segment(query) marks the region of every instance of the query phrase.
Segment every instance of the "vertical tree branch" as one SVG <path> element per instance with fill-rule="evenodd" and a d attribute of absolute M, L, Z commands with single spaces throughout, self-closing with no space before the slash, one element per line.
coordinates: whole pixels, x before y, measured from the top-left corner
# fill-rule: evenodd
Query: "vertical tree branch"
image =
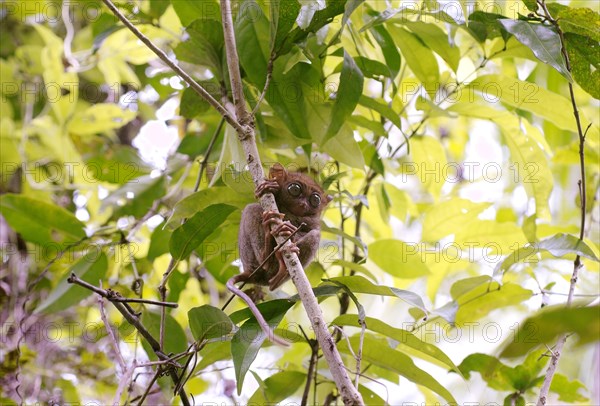
<path fill-rule="evenodd" d="M 333 378 L 345 404 L 350 405 L 360 405 L 364 404 L 359 392 L 352 384 L 333 339 L 329 332 L 321 310 L 297 255 L 289 250 L 291 244 L 289 241 L 283 245 L 283 258 L 292 280 L 295 285 L 329 366 Z M 254 124 L 253 119 L 248 112 L 243 94 L 243 89 L 239 69 L 239 62 L 236 47 L 230 1 L 226 0 L 221 0 L 221 9 L 227 59 L 236 114 L 242 128 L 238 129 L 238 135 L 246 156 L 247 162 L 254 182 L 257 186 L 264 181 L 264 175 L 255 140 Z M 263 210 L 278 211 L 274 197 L 271 193 L 266 193 L 261 197 L 260 202 Z M 278 244 L 284 243 L 286 238 L 277 236 L 276 240 Z"/>
<path fill-rule="evenodd" d="M 581 179 L 578 182 L 578 186 L 581 203 L 581 211 L 579 240 L 582 242 L 585 234 L 586 210 L 586 199 L 585 154 L 585 134 L 583 131 L 574 93 L 573 85 L 570 81 L 568 85 L 573 112 L 577 127 L 579 142 L 579 166 Z M 562 334 L 558 339 L 550 360 L 538 398 L 537 406 L 542 406 L 546 405 L 548 393 L 562 353 L 563 348 L 567 338 L 567 334 Z M 543 16 L 553 25 L 558 32 L 561 46 L 561 52 L 564 59 L 567 70 L 571 73 L 572 69 L 566 48 L 564 34 L 557 21 L 551 15 L 545 3 L 545 0 L 538 0 L 538 4 L 541 8 L 543 12 Z M 577 255 L 573 264 L 573 268 L 566 305 L 567 307 L 571 306 L 573 299 L 579 271 L 582 266 L 580 255 Z"/>

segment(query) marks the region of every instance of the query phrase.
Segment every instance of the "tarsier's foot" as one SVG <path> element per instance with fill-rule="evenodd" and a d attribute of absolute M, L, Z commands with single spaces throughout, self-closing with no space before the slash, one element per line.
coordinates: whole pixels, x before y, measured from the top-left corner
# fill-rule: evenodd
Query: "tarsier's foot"
<path fill-rule="evenodd" d="M 262 214 L 262 224 L 265 231 L 265 235 L 271 234 L 270 229 L 272 225 L 281 225 L 284 214 L 272 211 L 264 211 Z"/>
<path fill-rule="evenodd" d="M 272 291 L 276 289 L 285 282 L 289 279 L 289 274 L 286 267 L 285 263 L 283 259 L 283 255 L 281 251 L 276 251 L 275 254 L 279 264 L 279 268 L 277 274 L 270 279 L 269 280 L 269 289 Z M 300 251 L 297 245 L 292 242 L 289 248 L 290 252 L 296 253 L 298 255 Z"/>
<path fill-rule="evenodd" d="M 255 192 L 255 196 L 256 198 L 260 198 L 263 194 L 268 193 L 277 193 L 280 189 L 280 185 L 274 180 L 270 180 L 268 179 L 256 187 Z"/>

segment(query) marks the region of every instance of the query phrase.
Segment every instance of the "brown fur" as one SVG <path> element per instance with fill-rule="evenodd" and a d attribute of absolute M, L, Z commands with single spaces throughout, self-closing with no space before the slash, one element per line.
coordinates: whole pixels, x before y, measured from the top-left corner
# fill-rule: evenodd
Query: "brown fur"
<path fill-rule="evenodd" d="M 297 172 L 288 172 L 279 164 L 275 164 L 269 171 L 271 179 L 258 187 L 256 193 L 260 195 L 267 192 L 273 193 L 280 212 L 285 216 L 283 221 L 291 223 L 291 227 L 282 227 L 286 231 L 287 236 L 303 223 L 306 224 L 291 237 L 293 242 L 299 250 L 298 257 L 305 268 L 312 260 L 318 249 L 320 238 L 320 217 L 322 212 L 331 199 L 323 190 L 318 183 L 306 174 Z M 275 248 L 276 242 L 269 230 L 270 222 L 278 223 L 275 215 L 266 216 L 271 219 L 269 223 L 263 216 L 262 209 L 259 204 L 250 204 L 243 210 L 238 241 L 244 272 L 236 277 L 236 282 L 243 281 L 261 285 L 269 285 L 270 289 L 274 290 L 289 279 L 280 255 L 272 256 L 263 267 L 251 276 L 251 274 Z M 300 185 L 301 191 L 300 196 L 293 196 L 287 189 L 292 184 Z M 310 200 L 312 195 L 317 195 L 320 200 L 319 206 L 311 205 Z"/>

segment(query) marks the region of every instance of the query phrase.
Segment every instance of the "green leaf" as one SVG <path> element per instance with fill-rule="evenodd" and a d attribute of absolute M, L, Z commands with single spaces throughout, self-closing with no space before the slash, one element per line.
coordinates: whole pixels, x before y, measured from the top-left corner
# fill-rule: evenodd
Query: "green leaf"
<path fill-rule="evenodd" d="M 365 335 L 362 347 L 362 352 L 363 360 L 399 374 L 414 383 L 427 387 L 441 396 L 447 401 L 452 403 L 456 402 L 451 393 L 429 374 L 416 366 L 411 358 L 399 351 L 394 350 L 388 347 L 385 342 L 373 338 L 369 335 Z M 347 340 L 341 340 L 338 344 L 340 350 L 350 354 L 347 342 L 348 340 L 353 349 L 353 353 L 356 354 L 361 344 L 360 337 L 354 336 Z"/>
<path fill-rule="evenodd" d="M 564 375 L 558 373 L 554 375 L 550 388 L 550 391 L 559 395 L 558 400 L 569 403 L 590 404 L 589 399 L 577 392 L 582 388 L 585 389 L 585 385 L 577 379 L 571 381 Z"/>
<path fill-rule="evenodd" d="M 216 2 L 192 0 L 179 0 L 175 1 L 170 1 L 183 26 L 187 26 L 196 20 L 206 20 L 216 18 L 219 22 L 221 18 L 220 8 Z"/>
<path fill-rule="evenodd" d="M 359 384 L 358 390 L 362 397 L 365 404 L 370 405 L 386 405 L 387 403 L 386 401 L 366 386 Z"/>
<path fill-rule="evenodd" d="M 209 110 L 210 106 L 206 100 L 197 94 L 195 90 L 189 87 L 183 90 L 181 98 L 180 107 L 180 114 L 184 117 L 190 119 L 194 118 L 196 116 Z"/>
<path fill-rule="evenodd" d="M 211 205 L 220 203 L 242 208 L 253 201 L 228 187 L 218 186 L 214 186 L 200 191 L 187 196 L 178 202 L 175 206 L 172 214 L 165 227 L 169 229 L 173 229 L 180 226 L 183 219 L 189 218 L 196 214 L 199 208 L 205 208 Z"/>
<path fill-rule="evenodd" d="M 368 248 L 364 242 L 358 237 L 353 236 L 343 231 L 336 227 L 330 227 L 325 224 L 321 224 L 321 231 L 324 232 L 331 233 L 335 235 L 339 236 L 346 240 L 350 241 L 356 246 L 360 248 L 362 252 L 362 255 L 366 257 L 368 254 Z"/>
<path fill-rule="evenodd" d="M 321 151 L 330 155 L 336 160 L 353 168 L 363 169 L 365 165 L 364 158 L 357 142 L 354 137 L 352 129 L 349 125 L 344 124 L 336 136 L 328 140 L 325 144 L 320 147 Z"/>
<path fill-rule="evenodd" d="M 505 43 L 505 45 L 509 35 L 499 21 L 507 18 L 503 15 L 485 12 L 480 10 L 476 10 L 468 16 L 469 20 L 467 30 L 478 42 L 483 43 L 488 39 L 493 39 L 498 37 L 502 37 Z"/>
<path fill-rule="evenodd" d="M 466 278 L 457 281 L 452 285 L 450 290 L 451 296 L 455 301 L 463 295 L 484 284 L 488 284 L 489 285 L 492 280 L 491 276 L 485 275 L 481 275 L 479 276 Z"/>
<path fill-rule="evenodd" d="M 392 73 L 392 79 L 396 77 L 399 72 L 401 63 L 401 57 L 393 40 L 393 39 L 387 30 L 383 25 L 378 25 L 370 28 L 371 35 L 373 36 L 380 47 L 384 57 L 385 63 Z"/>
<path fill-rule="evenodd" d="M 169 241 L 171 237 L 172 232 L 164 227 L 164 222 L 157 226 L 154 230 L 150 239 L 150 245 L 148 249 L 147 257 L 149 261 L 153 261 L 160 256 L 164 254 L 169 252 Z"/>
<path fill-rule="evenodd" d="M 181 272 L 176 269 L 170 275 L 167 286 L 168 292 L 166 300 L 170 302 L 178 302 L 180 297 L 182 293 L 185 289 L 187 283 L 190 278 L 191 273 L 186 271 Z"/>
<path fill-rule="evenodd" d="M 271 84 L 265 98 L 271 107 L 276 113 L 278 118 L 284 122 L 292 134 L 301 139 L 310 139 L 310 134 L 308 130 L 301 83 L 301 64 L 297 64 L 289 71 L 285 68 L 290 55 L 276 59 L 273 65 L 272 78 Z M 240 62 L 250 82 L 261 92 L 265 84 L 268 61 L 270 57 L 269 42 L 269 24 L 265 17 L 262 13 L 250 16 L 246 13 L 240 13 L 235 23 L 236 37 Z M 241 7 L 247 10 L 259 10 L 260 6 L 252 0 L 247 0 L 242 3 Z"/>
<path fill-rule="evenodd" d="M 523 0 L 524 5 L 525 5 L 528 10 L 533 12 L 537 11 L 538 7 L 537 1 L 535 0 Z"/>
<path fill-rule="evenodd" d="M 382 77 L 393 78 L 393 75 L 389 67 L 385 64 L 379 61 L 365 57 L 361 56 L 355 56 L 354 60 L 356 64 L 360 70 L 365 76 L 378 80 L 380 80 Z"/>
<path fill-rule="evenodd" d="M 425 241 L 436 241 L 448 235 L 453 234 L 462 227 L 466 227 L 473 220 L 482 212 L 489 207 L 492 203 L 475 203 L 469 200 L 455 197 L 432 206 L 424 213 L 422 239 Z"/>
<path fill-rule="evenodd" d="M 502 357 L 517 357 L 540 345 L 545 344 L 551 347 L 559 335 L 572 333 L 577 334 L 579 338 L 577 345 L 600 341 L 600 319 L 598 315 L 600 311 L 600 306 L 576 308 L 567 308 L 560 306 L 554 306 L 545 308 L 537 314 L 526 319 L 519 327 L 510 343 L 507 344 L 501 354 Z"/>
<path fill-rule="evenodd" d="M 369 259 L 384 271 L 391 275 L 401 278 L 409 279 L 422 277 L 429 274 L 430 272 L 423 260 L 422 255 L 419 251 L 417 244 L 408 244 L 398 240 L 390 239 L 382 239 L 375 242 L 369 245 Z M 390 255 L 393 251 L 394 255 Z"/>
<path fill-rule="evenodd" d="M 233 324 L 229 317 L 220 309 L 209 305 L 204 305 L 192 308 L 188 312 L 189 325 L 193 336 L 197 342 L 214 338 L 219 338 L 228 335 L 233 329 Z"/>
<path fill-rule="evenodd" d="M 44 82 L 45 92 L 48 98 L 48 107 L 50 107 L 61 127 L 70 119 L 78 104 L 80 84 L 79 79 L 76 72 L 68 71 L 64 65 L 63 52 L 63 40 L 56 35 L 49 27 L 43 24 L 31 24 L 31 27 L 35 29 L 46 46 L 38 53 L 43 70 L 42 74 Z M 134 114 L 131 118 L 135 117 L 135 113 L 129 111 L 128 114 Z M 22 84 L 34 83 L 30 80 L 29 82 L 22 82 Z M 112 106 L 120 110 L 116 105 Z M 25 47 L 30 47 L 30 45 L 25 45 Z M 23 65 L 27 65 L 26 61 Z"/>
<path fill-rule="evenodd" d="M 392 287 L 373 284 L 364 277 L 355 275 L 356 276 L 347 276 L 330 278 L 332 282 L 340 283 L 347 287 L 351 291 L 355 293 L 361 293 L 385 296 L 390 296 L 397 297 L 411 305 L 415 306 L 427 313 L 427 310 L 420 296 L 412 292 Z"/>
<path fill-rule="evenodd" d="M 74 243 L 86 237 L 83 224 L 72 213 L 61 207 L 22 195 L 12 194 L 3 194 L 0 198 L 1 213 L 11 227 L 27 241 L 44 246 L 52 245 L 58 249 L 63 249 L 66 245 Z"/>
<path fill-rule="evenodd" d="M 531 49 L 536 57 L 541 61 L 551 66 L 555 69 L 566 79 L 571 82 L 572 78 L 566 66 L 561 53 L 561 44 L 559 35 L 554 30 L 547 26 L 536 23 L 531 23 L 521 20 L 504 19 L 499 21 L 507 31 L 514 35 L 518 41 Z"/>
<path fill-rule="evenodd" d="M 245 376 L 256 356 L 266 338 L 267 338 L 253 316 L 243 324 L 235 334 L 231 342 L 231 350 L 236 378 L 237 384 L 238 396 L 241 392 Z M 277 326 L 287 311 L 293 304 L 293 302 L 289 303 L 289 307 L 279 306 L 281 301 L 262 302 L 258 307 L 267 323 L 272 327 Z M 231 319 L 235 320 L 232 313 Z M 274 302 L 277 306 L 273 306 Z"/>
<path fill-rule="evenodd" d="M 344 123 L 354 110 L 362 94 L 364 78 L 363 74 L 356 64 L 353 58 L 344 50 L 344 60 L 338 89 L 337 89 L 335 101 L 333 105 L 330 123 L 325 136 L 322 142 L 324 143 L 336 135 Z"/>
<path fill-rule="evenodd" d="M 543 240 L 538 243 L 531 244 L 514 251 L 509 255 L 500 263 L 495 267 L 494 275 L 499 275 L 504 273 L 514 264 L 525 260 L 535 254 L 542 252 L 548 252 L 554 256 L 559 258 L 569 254 L 576 254 L 600 263 L 600 260 L 594 251 L 583 241 L 572 235 L 560 233 Z"/>
<path fill-rule="evenodd" d="M 423 44 L 417 36 L 403 28 L 390 25 L 388 28 L 395 41 L 411 70 L 414 74 L 422 83 L 430 95 L 434 94 L 436 88 L 439 84 L 439 69 L 437 61 L 431 50 Z"/>
<path fill-rule="evenodd" d="M 570 131 L 577 132 L 576 124 L 572 114 L 572 107 L 570 101 L 563 96 L 547 90 L 533 83 L 527 82 L 501 75 L 485 75 L 477 78 L 469 86 L 481 91 L 487 101 L 496 102 L 499 100 L 507 104 L 532 113 L 549 121 L 561 129 Z"/>
<path fill-rule="evenodd" d="M 600 15 L 596 12 L 589 8 L 582 7 L 573 8 L 567 7 L 558 12 L 558 23 L 563 32 L 577 34 L 588 38 L 597 42 L 600 41 Z"/>
<path fill-rule="evenodd" d="M 398 129 L 402 129 L 402 126 L 399 114 L 394 111 L 391 107 L 379 100 L 371 97 L 361 96 L 359 102 L 361 105 L 374 110 L 382 116 L 394 124 Z"/>
<path fill-rule="evenodd" d="M 251 16 L 247 13 L 239 13 L 235 23 L 235 31 L 240 63 L 246 72 L 250 81 L 262 92 L 266 78 L 267 65 L 270 54 L 268 47 L 269 43 L 269 25 L 264 15 L 260 12 Z M 240 5 L 240 9 L 249 10 L 260 10 L 260 6 L 254 0 L 245 0 Z"/>
<path fill-rule="evenodd" d="M 263 302 L 256 305 L 257 307 L 263 315 L 266 321 L 270 321 L 268 317 L 275 318 L 282 314 L 284 314 L 294 305 L 296 301 L 300 300 L 299 297 L 293 297 L 286 299 L 276 299 Z M 253 314 L 248 307 L 235 311 L 229 317 L 235 324 L 248 319 L 255 320 Z"/>
<path fill-rule="evenodd" d="M 276 0 L 269 2 L 271 19 L 271 49 L 278 49 L 289 34 L 295 23 L 300 9 L 300 3 L 296 0 L 287 0 L 283 2 L 283 6 L 281 5 L 282 1 L 280 0 Z"/>
<path fill-rule="evenodd" d="M 331 265 L 334 266 L 334 265 L 339 266 L 343 268 L 347 268 L 351 270 L 355 273 L 361 274 L 365 276 L 374 282 L 377 282 L 377 279 L 373 273 L 363 266 L 354 262 L 336 259 L 331 262 Z"/>
<path fill-rule="evenodd" d="M 164 13 L 170 4 L 170 0 L 150 0 L 150 13 L 153 17 L 158 18 L 160 18 Z"/>
<path fill-rule="evenodd" d="M 596 99 L 600 99 L 600 53 L 598 52 L 599 46 L 598 41 L 572 33 L 567 33 L 564 35 L 565 39 L 566 49 L 571 63 L 572 73 L 575 80 L 583 89 Z"/>
<path fill-rule="evenodd" d="M 471 222 L 468 228 L 462 228 L 458 230 L 455 235 L 455 243 L 462 247 L 469 247 L 482 248 L 487 251 L 485 257 L 500 255 L 506 252 L 511 252 L 517 247 L 524 246 L 527 242 L 522 230 L 519 226 L 511 222 L 499 223 L 493 220 L 477 220 Z"/>
<path fill-rule="evenodd" d="M 258 405 L 277 404 L 292 396 L 296 391 L 302 385 L 306 378 L 306 373 L 298 371 L 283 371 L 273 374 L 262 382 L 260 386 L 248 400 L 248 404 Z"/>
<path fill-rule="evenodd" d="M 190 38 L 185 41 L 178 44 L 174 51 L 179 60 L 208 67 L 218 80 L 221 81 L 225 75 L 223 64 L 223 52 L 224 40 L 221 22 L 214 19 L 208 18 L 202 18 L 193 22 L 185 29 Z M 185 107 L 182 100 L 182 108 Z"/>
<path fill-rule="evenodd" d="M 491 388 L 498 391 L 511 391 L 515 390 L 515 382 L 517 378 L 515 369 L 505 365 L 496 358 L 486 354 L 478 353 L 474 353 L 465 358 L 458 367 L 465 377 L 469 378 L 471 372 L 476 372 L 480 373 L 481 377 L 488 385 Z"/>
<path fill-rule="evenodd" d="M 226 360 L 230 360 L 231 356 L 231 342 L 227 340 L 219 340 L 217 341 L 208 342 L 200 351 L 198 355 L 200 360 L 199 360 L 198 364 L 195 369 L 196 371 L 200 371 L 213 364 L 218 361 Z"/>
<path fill-rule="evenodd" d="M 535 198 L 536 212 L 536 216 L 542 219 L 551 219 L 550 209 L 548 204 L 553 187 L 553 176 L 549 166 L 547 157 L 543 152 L 536 140 L 520 131 L 505 131 L 506 126 L 502 126 L 502 134 L 511 153 L 512 162 L 511 167 L 515 180 L 524 186 L 528 196 Z"/>
<path fill-rule="evenodd" d="M 218 281 L 225 284 L 229 278 L 239 272 L 239 268 L 230 264 L 239 257 L 239 252 L 237 243 L 238 239 L 238 233 L 241 216 L 241 211 L 236 210 L 217 228 L 206 238 L 205 242 L 198 247 L 195 251 L 202 261 L 209 273 Z"/>
<path fill-rule="evenodd" d="M 150 175 L 144 175 L 126 183 L 103 200 L 101 204 L 101 210 L 105 210 L 107 207 L 111 207 L 113 211 L 113 218 L 116 218 L 127 215 L 132 215 L 136 217 L 141 217 L 147 213 L 154 201 L 165 195 L 166 191 L 166 180 L 164 176 L 153 177 Z"/>
<path fill-rule="evenodd" d="M 391 326 L 378 319 L 367 317 L 365 319 L 367 329 L 374 332 L 381 334 L 398 342 L 400 351 L 409 353 L 448 369 L 458 372 L 458 368 L 444 352 L 434 345 L 423 341 L 409 331 Z M 345 314 L 339 316 L 331 322 L 332 325 L 362 327 L 358 322 L 359 316 L 355 314 Z"/>
<path fill-rule="evenodd" d="M 86 173 L 85 178 L 89 175 L 95 179 L 106 182 L 120 184 L 122 185 L 150 172 L 151 168 L 140 158 L 136 149 L 128 146 L 112 145 L 110 151 L 110 155 L 102 151 L 86 160 Z"/>
<path fill-rule="evenodd" d="M 35 312 L 53 313 L 59 312 L 75 305 L 92 294 L 92 291 L 83 287 L 67 282 L 68 277 L 73 273 L 79 278 L 95 286 L 99 286 L 100 282 L 104 279 L 108 266 L 108 261 L 106 256 L 103 252 L 92 250 L 82 257 L 68 269 L 66 273 L 61 277 L 58 283 L 42 303 L 36 308 Z"/>
<path fill-rule="evenodd" d="M 391 214 L 404 222 L 407 216 L 412 217 L 416 217 L 418 214 L 418 210 L 409 193 L 399 189 L 395 186 L 389 183 L 385 185 L 385 189 L 390 199 L 391 205 L 389 209 Z"/>
<path fill-rule="evenodd" d="M 388 8 L 378 13 L 374 12 L 369 13 L 374 17 L 369 20 L 366 23 L 360 30 L 362 32 L 368 29 L 379 26 L 386 21 L 394 17 L 395 15 L 404 10 L 401 8 Z"/>
<path fill-rule="evenodd" d="M 68 128 L 69 132 L 82 136 L 87 135 L 102 134 L 122 127 L 131 121 L 136 117 L 136 112 L 129 110 L 124 110 L 116 104 L 108 103 L 99 103 L 90 106 L 79 112 L 75 113 L 74 117 L 69 121 Z"/>
<path fill-rule="evenodd" d="M 185 223 L 176 229 L 173 233 L 169 244 L 171 254 L 175 260 L 180 260 L 188 257 L 193 250 L 197 247 L 218 227 L 222 224 L 225 220 L 236 208 L 232 206 L 224 204 L 214 204 L 198 212 Z"/>
<path fill-rule="evenodd" d="M 279 55 L 286 55 L 295 44 L 302 44 L 310 33 L 315 33 L 334 19 L 334 17 L 345 12 L 346 10 L 346 1 L 333 1 L 327 3 L 327 7 L 316 11 L 312 17 L 308 26 L 298 26 L 291 31 L 285 38 L 280 47 L 275 51 Z M 314 6 L 306 3 L 305 7 L 312 7 Z"/>
<path fill-rule="evenodd" d="M 457 71 L 460 58 L 460 51 L 457 45 L 449 43 L 449 35 L 441 29 L 438 25 L 421 21 L 411 22 L 413 21 L 403 21 L 401 24 L 419 37 L 426 45 L 443 59 L 454 72 Z"/>
<path fill-rule="evenodd" d="M 441 190 L 445 182 L 445 176 L 442 176 L 447 162 L 445 150 L 440 141 L 436 138 L 428 136 L 416 136 L 411 138 L 410 143 L 410 154 L 412 158 L 414 167 L 410 167 L 410 174 L 416 175 L 419 180 L 427 191 L 437 200 L 440 196 Z"/>
<path fill-rule="evenodd" d="M 185 352 L 188 346 L 186 336 L 184 330 L 171 314 L 167 313 L 165 314 L 164 339 L 164 347 L 163 352 L 167 354 L 171 353 L 176 354 Z M 141 322 L 151 335 L 158 340 L 160 333 L 161 315 L 159 313 L 146 310 L 142 312 Z M 142 337 L 142 344 L 146 352 L 151 360 L 157 360 L 157 357 L 151 347 L 146 340 Z M 185 359 L 181 361 L 180 362 L 185 363 Z"/>
<path fill-rule="evenodd" d="M 459 306 L 456 316 L 456 323 L 461 326 L 466 322 L 474 322 L 484 317 L 492 311 L 504 307 L 516 305 L 532 297 L 533 292 L 518 285 L 511 283 L 507 283 L 501 286 L 495 281 L 490 283 L 483 283 L 457 298 Z"/>

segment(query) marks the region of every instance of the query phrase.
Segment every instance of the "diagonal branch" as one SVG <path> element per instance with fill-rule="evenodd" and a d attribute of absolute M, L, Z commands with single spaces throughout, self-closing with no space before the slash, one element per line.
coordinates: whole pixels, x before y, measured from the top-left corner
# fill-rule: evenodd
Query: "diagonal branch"
<path fill-rule="evenodd" d="M 118 301 L 111 301 L 115 307 L 130 324 L 135 327 L 138 332 L 146 339 L 154 352 L 160 360 L 169 360 L 169 356 L 162 351 L 159 343 L 149 331 L 141 322 L 138 316 L 131 308 L 128 304 Z M 77 277 L 76 273 L 71 273 L 67 280 L 70 283 L 76 284 L 88 289 L 104 297 L 108 298 L 109 295 L 102 289 L 97 288 Z M 174 367 L 181 367 L 175 362 L 169 361 L 168 373 L 176 386 L 178 383 L 178 377 Z M 179 395 L 184 406 L 189 406 L 190 404 L 189 400 L 185 391 L 183 389 L 179 391 Z"/>
<path fill-rule="evenodd" d="M 110 9 L 112 13 L 118 17 L 121 22 L 168 66 L 178 75 L 195 91 L 202 97 L 223 116 L 226 121 L 239 132 L 241 131 L 241 126 L 227 109 L 222 105 L 205 89 L 199 84 L 195 80 L 168 57 L 166 53 L 159 48 L 148 38 L 133 24 L 121 13 L 111 0 L 102 0 L 105 5 Z"/>
<path fill-rule="evenodd" d="M 276 240 L 278 244 L 283 244 L 283 258 L 290 276 L 298 291 L 299 296 L 302 302 L 328 364 L 333 378 L 345 404 L 350 405 L 363 405 L 364 403 L 358 390 L 353 386 L 334 341 L 328 330 L 321 310 L 297 255 L 290 251 L 291 243 L 285 241 L 285 237 L 277 236 Z M 254 122 L 252 116 L 248 113 L 243 94 L 243 89 L 239 69 L 239 62 L 237 54 L 230 0 L 221 0 L 221 9 L 227 59 L 236 114 L 242 127 L 241 129 L 236 128 L 241 143 L 244 150 L 251 175 L 256 186 L 260 185 L 265 179 L 255 140 Z M 265 193 L 259 200 L 263 210 L 279 212 L 274 197 L 271 193 Z"/>

